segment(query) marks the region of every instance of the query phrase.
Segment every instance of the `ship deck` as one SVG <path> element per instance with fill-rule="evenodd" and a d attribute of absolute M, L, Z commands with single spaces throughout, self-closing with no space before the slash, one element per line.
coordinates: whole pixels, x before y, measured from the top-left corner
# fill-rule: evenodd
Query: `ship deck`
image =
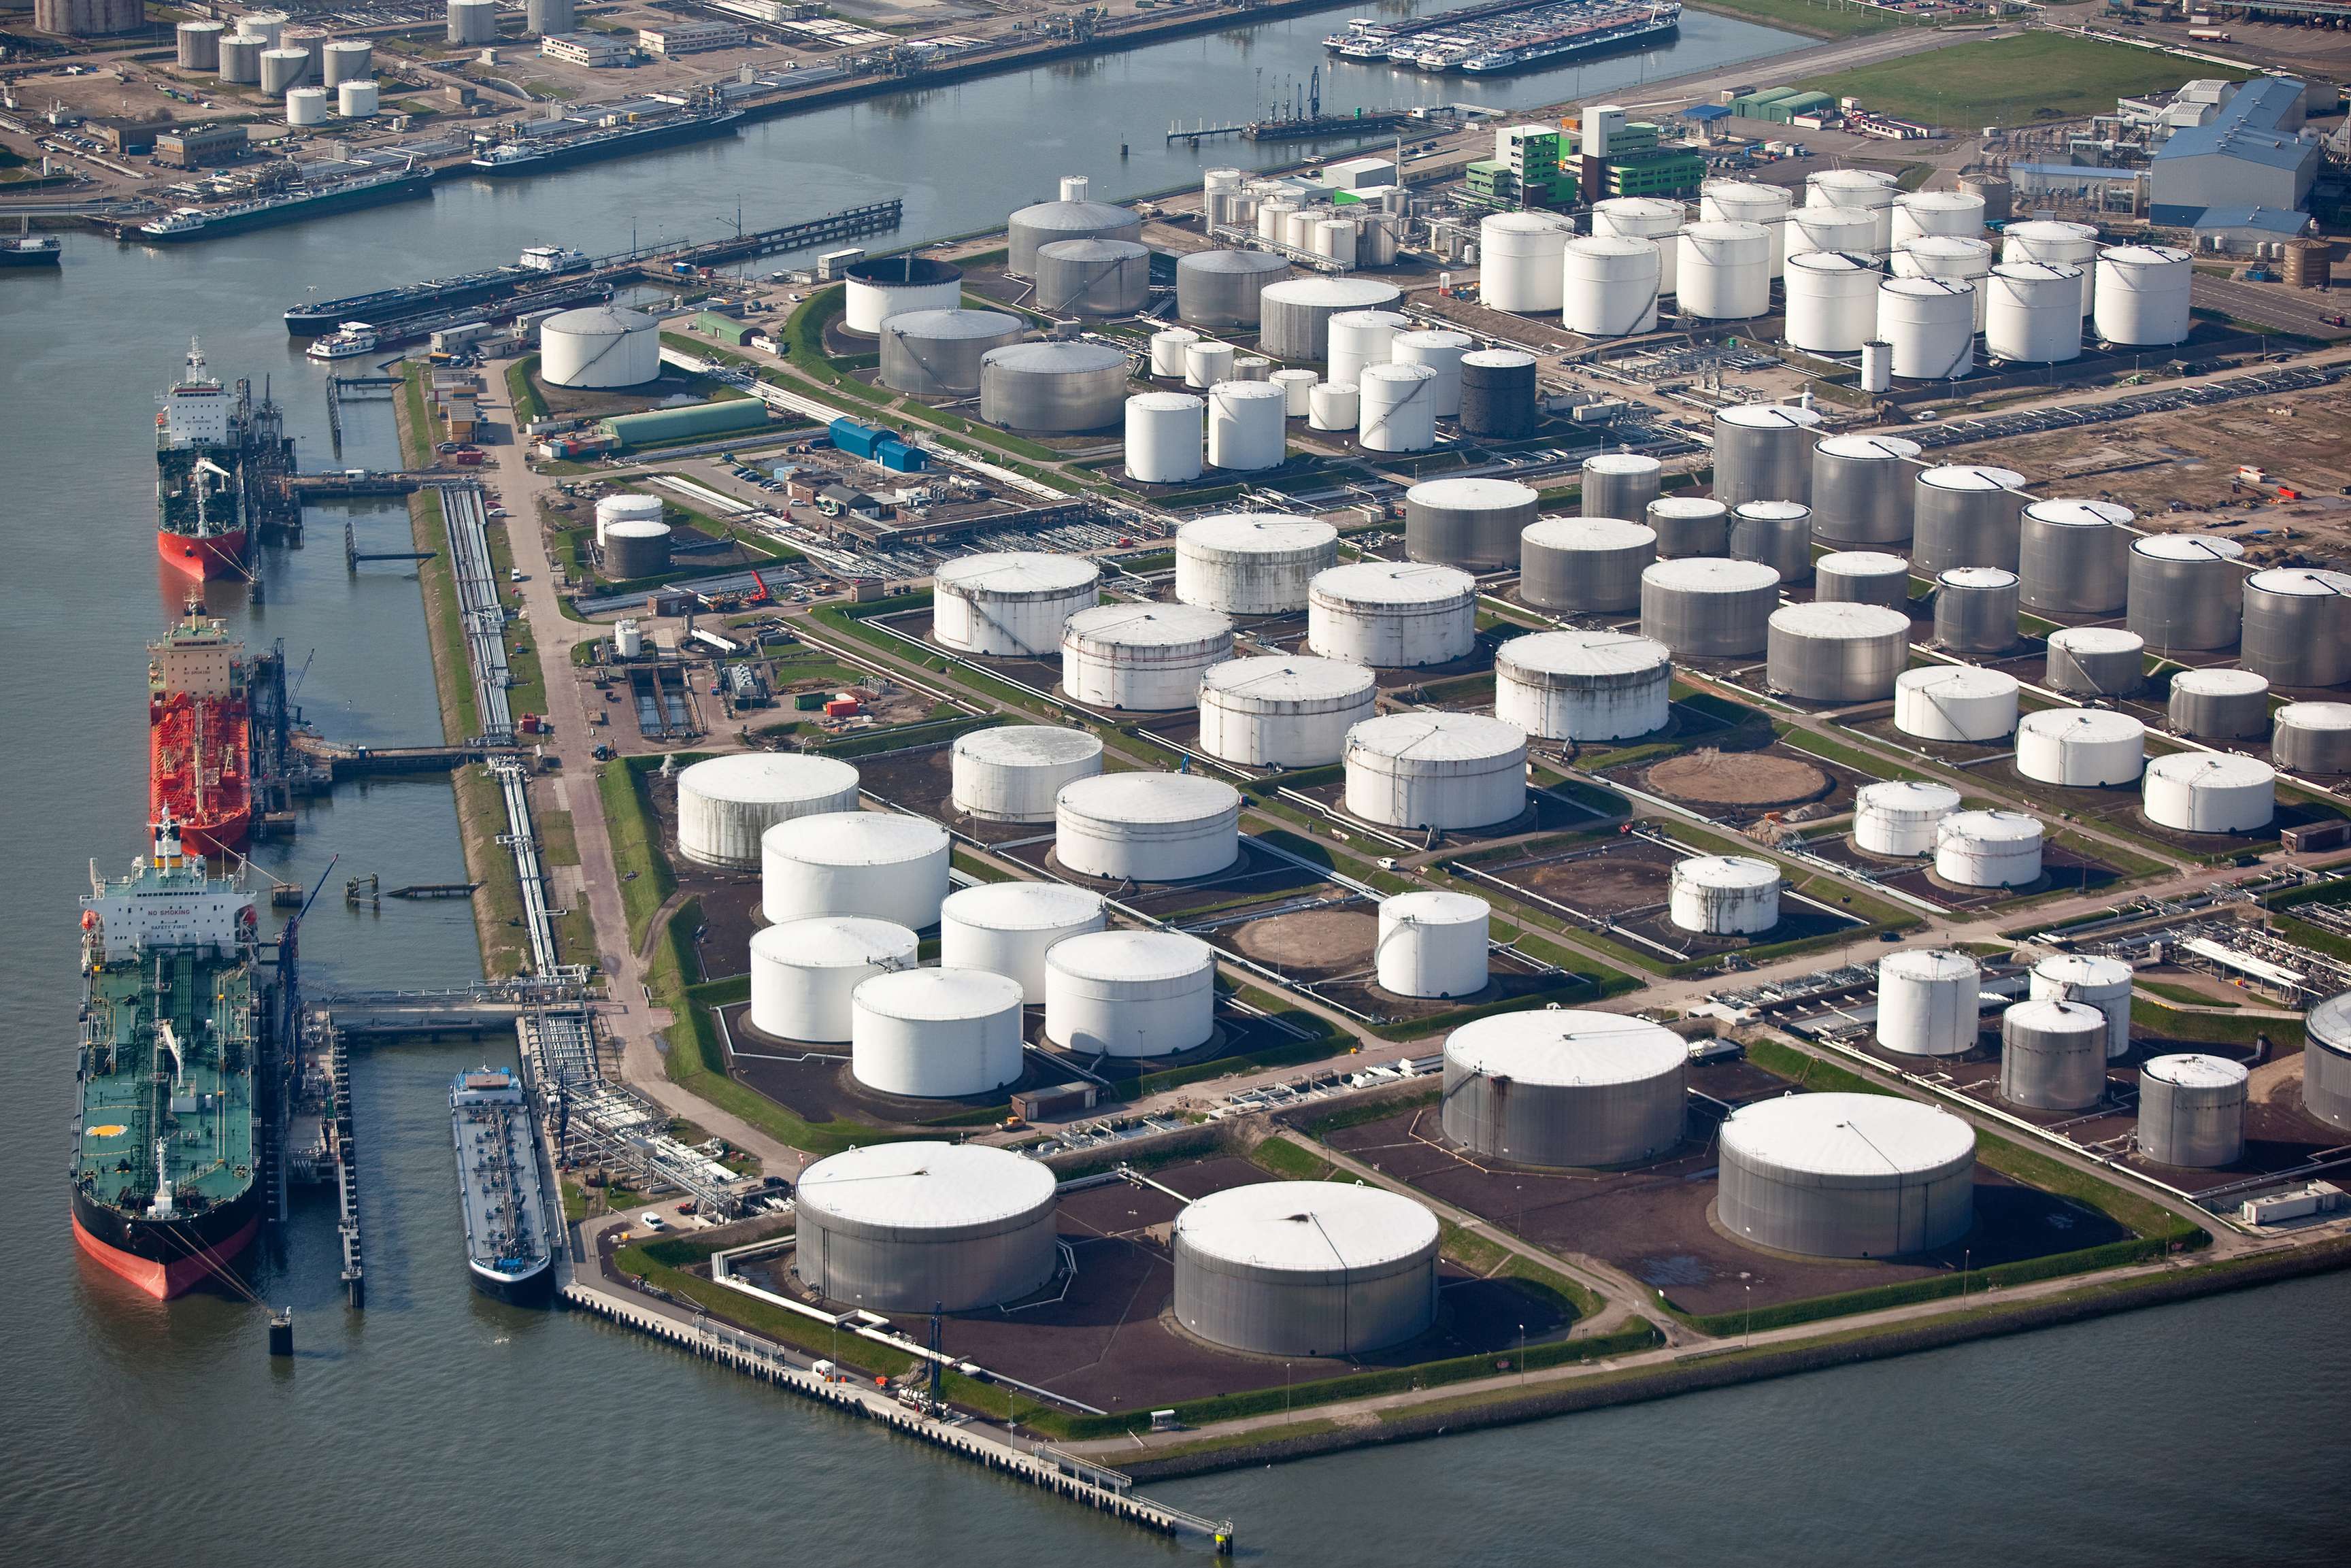
<path fill-rule="evenodd" d="M 528 1109 L 518 1095 L 494 1099 L 489 1092 L 461 1090 L 453 1096 L 453 1122 L 460 1178 L 459 1186 L 470 1261 L 495 1273 L 520 1272 L 545 1262 L 549 1255 L 551 1234 Z"/>
<path fill-rule="evenodd" d="M 255 1171 L 253 973 L 242 960 L 220 961 L 186 950 L 165 950 L 102 967 L 91 974 L 75 1177 L 89 1177 L 94 1197 L 111 1206 L 143 1211 L 157 1187 L 153 1145 L 158 1136 L 167 1137 L 170 1174 L 183 1207 L 199 1198 L 205 1208 L 233 1201 L 251 1186 Z M 155 1024 L 168 1020 L 181 1042 L 185 1062 L 168 1090 L 154 1078 Z"/>

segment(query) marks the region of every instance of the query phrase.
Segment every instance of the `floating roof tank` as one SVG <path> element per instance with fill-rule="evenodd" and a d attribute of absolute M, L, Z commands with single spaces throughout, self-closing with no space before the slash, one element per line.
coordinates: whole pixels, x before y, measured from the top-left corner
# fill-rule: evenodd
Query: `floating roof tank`
<path fill-rule="evenodd" d="M 1348 730 L 1344 748 L 1346 810 L 1364 820 L 1398 828 L 1450 831 L 1480 827 L 1511 820 L 1524 811 L 1526 800 L 1526 736 L 1515 724 L 1474 714 L 1417 710 L 1368 718 Z"/>
<path fill-rule="evenodd" d="M 1099 598 L 1100 570 L 1089 559 L 1031 551 L 977 554 L 945 562 L 935 570 L 934 637 L 944 646 L 966 653 L 998 657 L 1042 658 L 1058 652 L 1067 621 L 1077 612 L 1093 607 Z"/>
<path fill-rule="evenodd" d="M 1207 755 L 1243 766 L 1293 768 L 1326 766 L 1342 760 L 1347 730 L 1374 715 L 1378 690 L 1373 671 L 1353 664 L 1305 656 L 1274 655 L 1233 660 L 1212 666 L 1202 675 L 1199 691 L 1199 747 Z"/>
<path fill-rule="evenodd" d="M 1453 1031 L 1445 1043 L 1441 1123 L 1447 1138 L 1477 1155 L 1514 1165 L 1553 1168 L 1624 1166 L 1652 1159 L 1680 1144 L 1685 1130 L 1687 1046 L 1672 1030 L 1646 1019 L 1615 1013 L 1552 1008 L 1478 1019 Z"/>
<path fill-rule="evenodd" d="M 1898 1097 L 1869 1093 L 1798 1093 L 1738 1107 L 1721 1125 L 1719 1216 L 1727 1229 L 1764 1248 L 1814 1256 L 1885 1258 L 1931 1251 L 1957 1241 L 1972 1228 L 1975 1134 L 1968 1123 L 1950 1113 Z"/>
<path fill-rule="evenodd" d="M 1045 725 L 1002 725 L 973 731 L 956 737 L 950 751 L 951 804 L 956 812 L 989 822 L 1048 822 L 1054 820 L 1054 804 L 1061 788 L 1079 779 L 1094 776 L 1103 770 L 1103 741 L 1089 730 Z"/>
<path fill-rule="evenodd" d="M 1007 1150 L 970 1144 L 896 1141 L 853 1148 L 810 1166 L 796 1186 L 797 1235 L 794 1269 L 808 1288 L 831 1302 L 885 1312 L 964 1312 L 1013 1301 L 1047 1285 L 1058 1267 L 1055 1176 L 1044 1165 Z"/>
<path fill-rule="evenodd" d="M 2202 1053 L 2180 1053 L 2154 1058 L 2140 1069 L 2136 1136 L 2141 1156 L 2151 1163 L 2184 1168 L 2216 1168 L 2235 1164 L 2242 1155 L 2244 1117 L 2250 1075 L 2244 1066 L 2229 1059 Z"/>
<path fill-rule="evenodd" d="M 1628 738 L 1662 730 L 1669 721 L 1670 655 L 1665 645 L 1645 637 L 1607 631 L 1562 631 L 1521 636 L 1502 643 L 1496 653 L 1495 715 L 1531 735 L 1575 742 Z"/>
<path fill-rule="evenodd" d="M 1294 1356 L 1352 1355 L 1416 1338 L 1434 1322 L 1437 1310 L 1439 1228 L 1436 1218 L 1418 1202 L 1382 1188 L 1331 1182 L 1275 1181 L 1223 1189 L 1188 1204 L 1173 1223 L 1174 1314 L 1182 1328 L 1214 1344 L 1260 1354 Z"/>
<path fill-rule="evenodd" d="M 1104 929 L 1106 918 L 1103 900 L 1093 893 L 1060 883 L 979 883 L 951 894 L 942 904 L 940 917 L 940 961 L 943 968 L 981 970 L 1004 976 L 1019 984 L 1026 1005 L 1043 1005 L 1046 996 L 1046 954 L 1061 941 Z"/>
<path fill-rule="evenodd" d="M 761 836 L 778 823 L 799 816 L 856 810 L 860 777 L 855 768 L 840 760 L 806 755 L 742 753 L 707 758 L 684 768 L 676 777 L 679 850 L 684 858 L 701 864 L 739 871 L 756 870 L 762 864 Z"/>
<path fill-rule="evenodd" d="M 1470 997 L 1483 991 L 1489 984 L 1489 926 L 1490 908 L 1486 900 L 1464 894 L 1438 891 L 1415 891 L 1385 898 L 1379 904 L 1374 969 L 1379 988 L 1395 994 L 1426 998 Z"/>
<path fill-rule="evenodd" d="M 888 319 L 903 313 L 956 310 L 961 301 L 962 269 L 947 262 L 909 255 L 865 258 L 845 267 L 842 325 L 850 331 L 876 335 Z"/>

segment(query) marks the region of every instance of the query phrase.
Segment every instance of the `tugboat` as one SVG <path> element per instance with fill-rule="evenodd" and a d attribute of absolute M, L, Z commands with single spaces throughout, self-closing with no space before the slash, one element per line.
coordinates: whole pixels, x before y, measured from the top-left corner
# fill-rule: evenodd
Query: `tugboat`
<path fill-rule="evenodd" d="M 450 1098 L 470 1279 L 476 1291 L 512 1304 L 535 1305 L 549 1300 L 553 1283 L 550 1224 L 531 1113 L 519 1082 L 507 1071 L 485 1067 L 460 1072 L 453 1082 Z"/>

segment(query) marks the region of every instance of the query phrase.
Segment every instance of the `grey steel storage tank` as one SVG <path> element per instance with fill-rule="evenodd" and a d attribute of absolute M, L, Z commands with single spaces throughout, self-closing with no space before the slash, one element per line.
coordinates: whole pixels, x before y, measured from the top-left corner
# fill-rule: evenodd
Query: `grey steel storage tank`
<path fill-rule="evenodd" d="M 1102 343 L 1083 341 L 1047 341 L 1015 344 L 994 350 L 982 356 L 981 419 L 1010 430 L 1062 433 L 1100 429 L 1122 422 L 1131 361 L 1126 352 Z"/>
<path fill-rule="evenodd" d="M 2275 715 L 2271 748 L 2273 761 L 2280 768 L 2313 773 L 2335 774 L 2351 773 L 2351 705 L 2335 702 L 2298 702 L 2281 707 Z"/>
<path fill-rule="evenodd" d="M 1804 700 L 1833 703 L 1856 703 L 1890 698 L 1907 658 L 1910 623 L 1906 613 L 1878 605 L 1847 602 L 1784 605 L 1771 615 L 1768 624 L 1768 681 L 1772 688 Z"/>
<path fill-rule="evenodd" d="M 1802 503 L 1790 501 L 1750 501 L 1730 510 L 1728 553 L 1732 559 L 1757 562 L 1777 570 L 1783 583 L 1806 580 L 1813 576 L 1812 535 L 1812 509 Z"/>
<path fill-rule="evenodd" d="M 1635 519 L 1643 517 L 1649 503 L 1659 497 L 1662 471 L 1659 460 L 1644 455 L 1628 453 L 1600 454 L 1585 458 L 1581 469 L 1580 512 L 1586 517 Z"/>
<path fill-rule="evenodd" d="M 2173 533 L 2144 536 L 2132 542 L 2128 559 L 2126 626 L 2158 652 L 2220 650 L 2235 643 L 2240 635 L 2245 576 L 2243 546 L 2224 537 Z"/>
<path fill-rule="evenodd" d="M 1797 1093 L 1741 1105 L 1721 1125 L 1718 1218 L 1731 1233 L 1776 1250 L 1823 1257 L 1883 1258 L 1928 1251 L 1955 1242 L 1972 1228 L 1975 1134 L 1964 1120 L 1939 1110 L 1896 1096 L 1866 1093 Z"/>
<path fill-rule="evenodd" d="M 1259 295 L 1259 349 L 1267 355 L 1293 364 L 1324 361 L 1328 352 L 1328 326 L 1331 317 L 1348 311 L 1393 308 L 1402 298 L 1401 292 L 1391 285 L 1366 278 L 1344 277 L 1292 277 L 1263 287 Z"/>
<path fill-rule="evenodd" d="M 2018 642 L 2020 582 L 2017 573 L 1999 568 L 1978 566 L 1951 568 L 1938 574 L 1935 597 L 1935 637 L 1943 647 L 1956 653 L 2005 653 Z"/>
<path fill-rule="evenodd" d="M 2171 728 L 2185 736 L 2204 739 L 2245 739 L 2267 735 L 2271 730 L 2270 682 L 2249 671 L 2231 669 L 2184 670 L 2172 677 L 2168 702 L 2168 721 Z"/>
<path fill-rule="evenodd" d="M 1508 479 L 1486 477 L 1448 477 L 1412 485 L 1405 497 L 1406 554 L 1411 560 L 1457 566 L 1476 573 L 1505 570 L 1520 565 L 1521 532 L 1536 520 L 1541 496 L 1531 487 Z"/>
<path fill-rule="evenodd" d="M 2033 611 L 2102 616 L 2122 609 L 2128 592 L 2127 562 L 2130 537 L 2126 529 L 2136 517 L 2129 508 L 2114 503 L 2076 499 L 2052 499 L 2031 502 L 2023 510 L 2020 536 L 2019 566 L 2022 605 Z"/>
<path fill-rule="evenodd" d="M 2303 1101 L 2305 1111 L 2321 1122 L 2338 1130 L 2351 1131 L 2351 992 L 2328 998 L 2308 1011 L 2303 1066 Z"/>
<path fill-rule="evenodd" d="M 650 520 L 626 519 L 611 523 L 603 528 L 606 575 L 613 580 L 624 582 L 659 574 L 669 570 L 673 531 L 666 523 Z"/>
<path fill-rule="evenodd" d="M 2140 1155 L 2152 1163 L 2181 1168 L 2215 1168 L 2233 1164 L 2241 1157 L 2249 1075 L 2244 1065 L 2226 1058 L 2202 1053 L 2179 1053 L 2155 1058 L 2141 1067 L 2136 1134 Z"/>
<path fill-rule="evenodd" d="M 1714 453 L 1713 496 L 1728 507 L 1750 500 L 1792 500 L 1812 503 L 1812 449 L 1822 415 L 1810 408 L 1783 404 L 1748 404 L 1717 411 L 1713 425 Z"/>
<path fill-rule="evenodd" d="M 2019 565 L 2019 541 L 2023 507 L 2031 498 L 2022 493 L 2025 476 L 2011 469 L 1980 465 L 1944 465 L 1918 470 L 1914 479 L 1912 560 L 1920 572 L 1933 575 L 1956 567 L 1991 567 L 2014 571 Z"/>
<path fill-rule="evenodd" d="M 1036 278 L 1039 249 L 1046 244 L 1074 239 L 1097 238 L 1139 242 L 1142 219 L 1131 208 L 1087 200 L 1065 200 L 1034 204 L 1014 212 L 1008 219 L 1007 271 L 1017 277 Z"/>
<path fill-rule="evenodd" d="M 1260 319 L 1259 297 L 1266 287 L 1292 277 L 1290 263 L 1276 253 L 1252 250 L 1216 250 L 1186 254 L 1178 258 L 1176 268 L 1177 319 L 1194 325 L 1217 329 L 1257 326 Z"/>
<path fill-rule="evenodd" d="M 1031 301 L 1035 308 L 1051 315 L 1093 317 L 1125 316 L 1141 311 L 1149 300 L 1151 252 L 1133 240 L 1091 237 L 1053 241 L 1038 247 L 1035 287 Z"/>
<path fill-rule="evenodd" d="M 880 329 L 880 379 L 887 388 L 918 396 L 961 399 L 980 392 L 983 359 L 989 351 L 1019 341 L 1026 329 L 1020 318 L 994 310 L 939 309 L 907 312 L 884 319 Z"/>
<path fill-rule="evenodd" d="M 2255 572 L 2246 581 L 2239 664 L 2283 688 L 2337 685 L 2351 676 L 2351 574 L 2316 569 L 2280 568 Z"/>
<path fill-rule="evenodd" d="M 1521 533 L 1520 598 L 1531 606 L 1571 614 L 1626 612 L 1639 609 L 1641 575 L 1656 558 L 1656 536 L 1651 528 L 1615 517 L 1545 517 L 1528 526 Z"/>
<path fill-rule="evenodd" d="M 1520 439 L 1532 434 L 1537 423 L 1537 367 L 1534 356 L 1517 350 L 1491 349 L 1466 353 L 1461 360 L 1461 398 L 1459 425 L 1465 434 L 1499 439 Z"/>
<path fill-rule="evenodd" d="M 1382 1188 L 1333 1182 L 1271 1181 L 1224 1189 L 1187 1204 L 1173 1225 L 1174 1316 L 1185 1330 L 1214 1344 L 1264 1355 L 1349 1356 L 1412 1339 L 1429 1329 L 1437 1313 L 1439 1227 L 1434 1215 L 1414 1200 Z"/>
<path fill-rule="evenodd" d="M 2046 642 L 2044 683 L 2068 694 L 2095 696 L 2124 696 L 2137 694 L 2144 685 L 2144 641 L 2135 632 L 2106 627 L 2069 627 L 2052 632 Z"/>
<path fill-rule="evenodd" d="M 2100 1009 L 2084 1003 L 2051 998 L 2023 1000 L 2003 1010 L 2000 1095 L 2011 1103 L 2039 1110 L 2076 1111 L 2093 1107 L 2105 1098 L 2108 1020 Z"/>
<path fill-rule="evenodd" d="M 1881 434 L 1848 434 L 1825 437 L 1812 451 L 1810 499 L 1814 536 L 1826 544 L 1875 546 L 1907 543 L 1912 538 L 1917 462 L 1922 449 L 1917 442 Z"/>
<path fill-rule="evenodd" d="M 1761 564 L 1719 558 L 1699 558 L 1678 560 L 1660 560 L 1642 573 L 1641 632 L 1668 647 L 1677 656 L 1748 656 L 1764 652 L 1768 640 L 1768 626 L 1780 595 L 1779 575 Z"/>
<path fill-rule="evenodd" d="M 1533 736 L 1580 742 L 1627 738 L 1662 730 L 1669 721 L 1671 669 L 1669 651 L 1649 639 L 1611 631 L 1558 631 L 1511 638 L 1497 649 L 1495 716 Z"/>
<path fill-rule="evenodd" d="M 1685 1082 L 1689 1047 L 1672 1030 L 1629 1015 L 1553 1008 L 1480 1018 L 1454 1030 L 1444 1044 L 1440 1120 L 1445 1137 L 1479 1155 L 1524 1166 L 1564 1168 L 1622 1166 L 1656 1157 L 1681 1142 L 1687 1115 Z"/>
<path fill-rule="evenodd" d="M 803 1171 L 794 1192 L 797 1223 L 794 1270 L 810 1291 L 831 1301 L 885 1312 L 960 1312 L 1005 1304 L 1037 1291 L 1050 1281 L 1060 1262 L 1055 1233 L 1056 1178 L 1047 1166 L 1008 1151 L 977 1145 L 915 1141 L 872 1144 L 821 1159 Z"/>
<path fill-rule="evenodd" d="M 1655 532 L 1659 559 L 1723 557 L 1727 553 L 1730 512 L 1722 501 L 1691 495 L 1687 497 L 1662 497 L 1650 502 L 1641 518 Z"/>
<path fill-rule="evenodd" d="M 1814 560 L 1815 601 L 1868 603 L 1898 610 L 1907 605 L 1909 596 L 1910 563 L 1901 556 L 1880 550 L 1835 550 Z"/>

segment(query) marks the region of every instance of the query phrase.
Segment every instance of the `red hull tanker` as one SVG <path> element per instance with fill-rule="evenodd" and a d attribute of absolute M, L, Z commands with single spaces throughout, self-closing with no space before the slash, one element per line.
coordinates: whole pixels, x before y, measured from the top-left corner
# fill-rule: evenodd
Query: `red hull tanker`
<path fill-rule="evenodd" d="M 159 528 L 156 540 L 162 560 L 199 581 L 249 576 L 245 564 L 248 534 L 241 528 L 199 539 Z"/>
<path fill-rule="evenodd" d="M 164 392 L 157 419 L 158 551 L 162 561 L 198 580 L 248 576 L 246 565 L 249 528 L 239 401 L 208 372 L 200 347 L 192 341 L 185 376 Z"/>
<path fill-rule="evenodd" d="M 179 824 L 187 849 L 201 855 L 225 856 L 241 852 L 248 841 L 251 807 L 246 667 L 241 646 L 226 637 L 223 622 L 205 617 L 193 605 L 164 638 L 150 645 L 150 821 L 170 817 Z"/>

